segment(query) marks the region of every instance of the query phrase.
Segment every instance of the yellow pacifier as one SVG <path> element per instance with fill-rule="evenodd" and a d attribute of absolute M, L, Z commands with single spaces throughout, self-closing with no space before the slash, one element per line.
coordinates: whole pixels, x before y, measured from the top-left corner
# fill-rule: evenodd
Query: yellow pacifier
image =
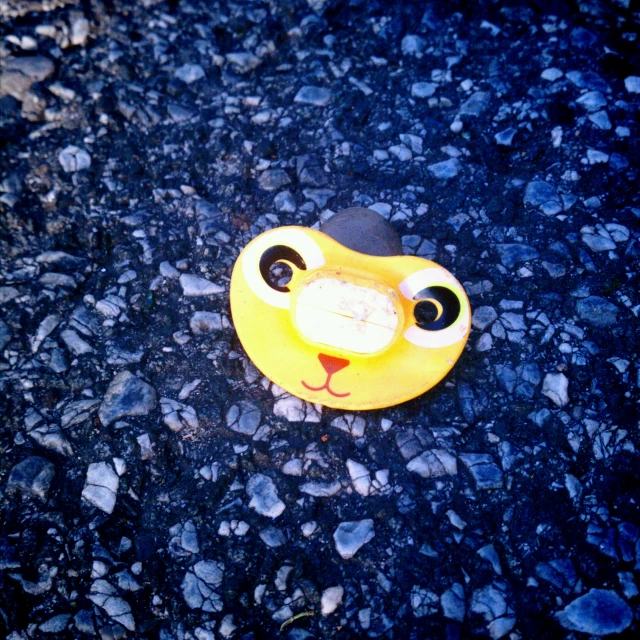
<path fill-rule="evenodd" d="M 471 317 L 470 305 L 463 287 L 445 268 L 420 257 L 402 255 L 402 247 L 395 231 L 376 211 L 354 207 L 336 214 L 318 231 L 297 226 L 280 227 L 259 235 L 244 248 L 235 264 L 231 281 L 231 311 L 236 331 L 247 354 L 264 375 L 290 393 L 310 402 L 347 410 L 374 409 L 394 405 L 416 397 L 437 384 L 452 368 L 468 340 Z"/>

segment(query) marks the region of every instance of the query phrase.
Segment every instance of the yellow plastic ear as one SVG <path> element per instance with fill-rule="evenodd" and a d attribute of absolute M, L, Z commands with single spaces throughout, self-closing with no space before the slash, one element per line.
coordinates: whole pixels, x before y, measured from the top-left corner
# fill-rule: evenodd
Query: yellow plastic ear
<path fill-rule="evenodd" d="M 414 398 L 437 384 L 450 370 L 462 352 L 469 335 L 471 315 L 468 299 L 460 283 L 446 270 L 433 262 L 414 256 L 375 257 L 352 251 L 321 232 L 301 227 L 283 227 L 260 234 L 242 251 L 235 264 L 231 281 L 231 308 L 234 325 L 247 354 L 264 375 L 290 393 L 310 402 L 347 410 L 383 408 Z M 274 261 L 294 265 L 292 279 L 284 286 L 269 281 L 268 272 Z M 436 311 L 430 323 L 417 322 L 414 311 L 420 300 L 430 301 Z"/>

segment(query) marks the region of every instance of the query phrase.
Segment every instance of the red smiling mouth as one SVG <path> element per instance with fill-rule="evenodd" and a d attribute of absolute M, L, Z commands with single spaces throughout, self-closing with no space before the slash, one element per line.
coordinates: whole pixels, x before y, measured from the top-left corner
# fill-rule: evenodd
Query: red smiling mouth
<path fill-rule="evenodd" d="M 312 391 L 318 391 L 327 390 L 333 397 L 346 397 L 350 395 L 350 392 L 340 394 L 335 392 L 330 389 L 330 381 L 332 376 L 349 365 L 351 361 L 344 359 L 319 353 L 318 358 L 324 369 L 327 374 L 325 384 L 319 387 L 312 387 L 303 380 L 301 382 L 304 387 Z"/>

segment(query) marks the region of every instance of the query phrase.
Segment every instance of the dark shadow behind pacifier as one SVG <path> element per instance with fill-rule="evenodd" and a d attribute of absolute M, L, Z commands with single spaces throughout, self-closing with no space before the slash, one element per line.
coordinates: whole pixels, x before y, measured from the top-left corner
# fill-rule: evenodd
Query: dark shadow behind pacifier
<path fill-rule="evenodd" d="M 403 254 L 402 244 L 399 235 L 390 223 L 382 216 L 373 210 L 361 207 L 351 207 L 336 213 L 318 229 L 347 248 L 357 252 L 373 256 L 394 256 Z"/>

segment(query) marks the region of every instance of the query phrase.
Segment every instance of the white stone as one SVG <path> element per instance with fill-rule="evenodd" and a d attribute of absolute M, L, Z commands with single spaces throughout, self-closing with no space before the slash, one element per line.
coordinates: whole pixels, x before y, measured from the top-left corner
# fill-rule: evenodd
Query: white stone
<path fill-rule="evenodd" d="M 299 398 L 292 396 L 284 396 L 277 400 L 274 405 L 274 414 L 278 417 L 282 417 L 292 422 L 304 421 L 306 414 L 304 401 Z"/>
<path fill-rule="evenodd" d="M 542 393 L 549 398 L 559 407 L 565 406 L 569 402 L 568 389 L 569 381 L 563 373 L 550 373 L 545 376 L 543 382 Z"/>
<path fill-rule="evenodd" d="M 41 632 L 49 634 L 61 634 L 65 629 L 71 616 L 70 614 L 59 614 L 47 620 L 38 626 Z M 9 635 L 6 640 L 11 640 L 11 638 L 14 634 Z"/>
<path fill-rule="evenodd" d="M 390 218 L 392 210 L 392 206 L 390 204 L 381 202 L 377 202 L 367 207 L 370 209 L 378 213 L 388 220 Z"/>
<path fill-rule="evenodd" d="M 464 530 L 468 524 L 453 510 L 447 510 L 446 514 L 451 524 L 455 527 L 460 530 Z"/>
<path fill-rule="evenodd" d="M 303 483 L 300 487 L 300 492 L 316 497 L 330 497 L 338 493 L 341 489 L 341 484 L 337 481 L 327 483 L 319 482 L 313 482 Z"/>
<path fill-rule="evenodd" d="M 98 463 L 93 463 L 89 465 L 86 481 L 89 484 L 106 487 L 115 493 L 118 491 L 119 483 L 119 478 L 111 466 L 105 462 Z"/>
<path fill-rule="evenodd" d="M 111 515 L 115 506 L 117 493 L 119 486 L 119 477 L 110 465 L 104 462 L 90 464 L 88 469 L 85 486 L 82 493 L 82 498 L 94 506 Z"/>
<path fill-rule="evenodd" d="M 360 438 L 364 436 L 366 426 L 366 422 L 364 418 L 350 414 L 344 414 L 336 418 L 331 422 L 331 426 L 335 427 L 352 435 L 353 437 Z"/>
<path fill-rule="evenodd" d="M 180 277 L 180 283 L 183 290 L 183 294 L 190 297 L 199 296 L 204 296 L 218 294 L 224 292 L 224 287 L 219 285 L 199 276 L 188 274 L 182 274 Z"/>
<path fill-rule="evenodd" d="M 180 277 L 180 272 L 167 261 L 160 262 L 159 268 L 161 275 L 166 278 L 176 279 Z"/>
<path fill-rule="evenodd" d="M 102 561 L 94 560 L 92 566 L 92 570 L 90 575 L 91 579 L 95 579 L 100 578 L 104 576 L 108 573 L 109 569 L 108 565 Z"/>
<path fill-rule="evenodd" d="M 169 542 L 169 549 L 172 554 L 178 557 L 186 557 L 192 554 L 199 553 L 199 545 L 196 526 L 191 521 L 187 521 L 183 524 L 177 524 L 170 528 L 169 532 L 172 537 Z"/>
<path fill-rule="evenodd" d="M 61 151 L 58 157 L 60 164 L 65 172 L 70 173 L 88 169 L 91 165 L 91 158 L 87 151 L 71 144 Z"/>
<path fill-rule="evenodd" d="M 165 397 L 160 398 L 160 405 L 163 416 L 163 421 L 172 431 L 177 432 L 181 431 L 185 428 L 189 428 L 196 431 L 199 427 L 199 423 L 195 408 Z"/>
<path fill-rule="evenodd" d="M 368 496 L 371 490 L 371 479 L 369 470 L 363 465 L 349 458 L 346 463 L 347 469 L 355 489 L 361 496 Z"/>
<path fill-rule="evenodd" d="M 251 117 L 251 123 L 259 125 L 269 122 L 272 116 L 272 110 L 264 110 L 257 113 Z"/>
<path fill-rule="evenodd" d="M 102 299 L 96 303 L 95 309 L 104 317 L 113 319 L 118 317 L 122 311 L 120 307 L 115 301 L 107 299 Z"/>
<path fill-rule="evenodd" d="M 594 588 L 571 602 L 561 611 L 555 614 L 556 619 L 565 629 L 582 632 L 591 636 L 607 636 L 620 633 L 633 623 L 633 610 L 615 591 Z"/>
<path fill-rule="evenodd" d="M 10 57 L 5 55 L 5 59 L 3 72 L 0 76 L 0 94 L 7 94 L 12 95 L 15 99 L 20 101 L 24 100 L 26 93 L 35 82 L 41 82 L 55 71 L 55 66 L 52 60 L 44 56 L 26 56 Z"/>
<path fill-rule="evenodd" d="M 235 70 L 242 74 L 247 73 L 259 66 L 261 61 L 259 57 L 249 52 L 233 52 L 226 55 L 227 62 L 234 66 Z"/>
<path fill-rule="evenodd" d="M 640 93 L 640 76 L 628 76 L 625 80 L 625 86 L 628 92 L 636 94 Z"/>
<path fill-rule="evenodd" d="M 135 622 L 131 612 L 131 607 L 126 601 L 116 595 L 116 590 L 110 583 L 105 580 L 98 579 L 92 585 L 88 598 L 95 604 L 101 608 L 114 620 L 120 623 L 129 631 L 135 631 Z"/>
<path fill-rule="evenodd" d="M 553 67 L 551 67 L 544 70 L 541 74 L 541 78 L 548 81 L 552 82 L 560 78 L 564 75 L 560 69 Z"/>
<path fill-rule="evenodd" d="M 188 84 L 195 82 L 203 78 L 205 75 L 204 69 L 198 64 L 185 64 L 177 69 L 174 74 L 176 78 L 177 78 Z"/>
<path fill-rule="evenodd" d="M 448 475 L 457 475 L 457 462 L 455 456 L 444 449 L 432 449 L 424 452 L 420 455 L 412 459 L 407 465 L 407 469 L 425 478 L 440 477 Z"/>
<path fill-rule="evenodd" d="M 296 210 L 296 204 L 293 196 L 290 191 L 285 190 L 277 194 L 274 198 L 274 206 L 278 212 L 287 213 L 294 213 Z"/>
<path fill-rule="evenodd" d="M 298 92 L 294 98 L 294 103 L 314 105 L 315 106 L 326 106 L 329 102 L 331 98 L 331 93 L 329 89 L 313 86 L 303 86 Z"/>
<path fill-rule="evenodd" d="M 488 544 L 477 550 L 477 554 L 482 558 L 488 561 L 491 565 L 493 569 L 498 576 L 502 575 L 502 569 L 498 554 L 493 544 Z"/>
<path fill-rule="evenodd" d="M 284 503 L 279 499 L 275 485 L 272 480 L 268 476 L 261 474 L 255 474 L 248 481 L 246 487 L 246 491 L 250 499 L 249 507 L 254 509 L 258 513 L 267 517 L 275 519 L 282 514 L 286 507 Z"/>
<path fill-rule="evenodd" d="M 427 168 L 432 175 L 438 179 L 450 179 L 456 176 L 460 171 L 462 167 L 460 161 L 456 158 L 452 158 L 447 160 L 427 166 Z"/>
<path fill-rule="evenodd" d="M 405 133 L 399 135 L 400 141 L 406 146 L 411 149 L 412 152 L 421 155 L 423 152 L 423 138 L 419 136 Z"/>
<path fill-rule="evenodd" d="M 223 329 L 223 318 L 220 313 L 204 311 L 196 311 L 190 319 L 189 324 L 192 333 L 196 336 L 208 334 Z"/>
<path fill-rule="evenodd" d="M 284 418 L 292 422 L 307 422 L 314 423 L 320 421 L 322 409 L 320 405 L 314 405 L 294 396 L 291 396 L 285 392 L 278 397 L 274 405 L 274 415 Z M 272 385 L 272 392 L 274 387 L 278 385 Z"/>
<path fill-rule="evenodd" d="M 274 584 L 277 590 L 281 592 L 285 592 L 287 588 L 287 581 L 294 567 L 290 565 L 283 565 L 277 572 Z"/>
<path fill-rule="evenodd" d="M 247 401 L 241 401 L 233 405 L 228 412 L 226 418 L 227 426 L 232 430 L 247 436 L 254 436 L 259 426 L 261 418 L 261 413 L 257 406 Z"/>
<path fill-rule="evenodd" d="M 609 160 L 609 156 L 607 153 L 592 149 L 587 149 L 587 160 L 590 165 L 601 164 L 607 163 Z"/>
<path fill-rule="evenodd" d="M 518 130 L 514 128 L 509 128 L 495 134 L 494 138 L 497 144 L 503 146 L 511 146 L 514 137 Z"/>
<path fill-rule="evenodd" d="M 628 241 L 630 237 L 630 232 L 628 228 L 623 225 L 615 223 L 605 223 L 605 228 L 610 235 L 613 240 L 617 243 L 623 243 Z"/>
<path fill-rule="evenodd" d="M 454 133 L 459 133 L 462 131 L 464 124 L 457 116 L 456 117 L 450 126 L 450 130 Z"/>
<path fill-rule="evenodd" d="M 201 609 L 206 612 L 220 612 L 222 608 L 222 599 L 215 589 L 219 588 L 222 583 L 224 571 L 224 565 L 218 562 L 202 560 L 189 569 L 184 578 L 181 586 L 184 600 L 191 609 Z"/>
<path fill-rule="evenodd" d="M 344 588 L 340 585 L 335 587 L 331 587 L 323 591 L 321 599 L 321 612 L 323 616 L 329 615 L 335 611 L 342 602 L 344 594 Z"/>
<path fill-rule="evenodd" d="M 50 424 L 37 427 L 29 431 L 29 436 L 42 446 L 48 448 L 66 456 L 73 456 L 73 450 L 69 442 L 63 435 L 59 427 L 54 424 Z"/>
<path fill-rule="evenodd" d="M 616 245 L 614 241 L 610 238 L 604 237 L 600 235 L 592 234 L 582 234 L 582 240 L 593 252 L 615 251 Z"/>
<path fill-rule="evenodd" d="M 433 615 L 437 612 L 438 596 L 434 593 L 415 584 L 411 590 L 410 601 L 414 616 L 417 618 Z"/>
<path fill-rule="evenodd" d="M 74 20 L 71 26 L 70 40 L 72 45 L 77 46 L 85 46 L 89 34 L 90 26 L 89 22 L 86 18 L 82 17 Z"/>
<path fill-rule="evenodd" d="M 472 324 L 474 328 L 484 331 L 487 328 L 497 319 L 498 315 L 495 309 L 490 306 L 480 306 L 475 309 L 472 316 Z"/>
<path fill-rule="evenodd" d="M 375 471 L 375 476 L 372 482 L 372 489 L 370 493 L 378 492 L 388 494 L 391 490 L 389 483 L 389 469 L 383 469 Z"/>
<path fill-rule="evenodd" d="M 434 83 L 428 82 L 418 82 L 411 85 L 411 93 L 412 97 L 421 98 L 428 98 L 434 95 L 434 94 L 438 86 Z"/>
<path fill-rule="evenodd" d="M 287 462 L 282 466 L 281 470 L 284 474 L 294 476 L 301 476 L 303 471 L 303 460 L 297 458 Z"/>
<path fill-rule="evenodd" d="M 183 400 L 187 399 L 196 388 L 201 384 L 202 380 L 198 378 L 190 382 L 185 384 L 180 391 L 178 395 L 179 400 Z"/>
<path fill-rule="evenodd" d="M 413 156 L 411 150 L 403 145 L 394 145 L 389 147 L 388 151 L 401 161 L 405 162 L 411 160 Z"/>
<path fill-rule="evenodd" d="M 450 589 L 444 592 L 440 598 L 440 602 L 445 617 L 459 622 L 463 622 L 466 613 L 464 589 L 461 583 L 454 583 Z"/>
<path fill-rule="evenodd" d="M 490 92 L 476 91 L 460 106 L 459 115 L 479 116 L 488 108 L 491 98 Z"/>
<path fill-rule="evenodd" d="M 426 45 L 426 41 L 421 37 L 417 35 L 410 34 L 403 37 L 401 44 L 401 50 L 403 55 L 413 55 L 419 57 L 421 57 L 423 51 Z"/>
<path fill-rule="evenodd" d="M 145 382 L 128 371 L 120 371 L 112 380 L 103 399 L 98 413 L 102 424 L 106 426 L 125 416 L 146 415 L 156 406 L 157 398 L 155 390 Z"/>
<path fill-rule="evenodd" d="M 219 631 L 220 635 L 224 638 L 230 638 L 238 627 L 233 623 L 233 615 L 228 613 L 223 619 L 219 627 Z"/>
<path fill-rule="evenodd" d="M 606 99 L 599 91 L 591 91 L 581 95 L 575 102 L 591 113 L 606 107 L 607 103 Z"/>
<path fill-rule="evenodd" d="M 491 333 L 483 333 L 476 342 L 475 346 L 475 350 L 480 353 L 488 351 L 493 348 L 493 339 Z"/>
<path fill-rule="evenodd" d="M 588 118 L 593 124 L 601 130 L 607 131 L 612 129 L 612 125 L 608 115 L 606 111 L 602 110 L 595 113 L 589 114 Z"/>
<path fill-rule="evenodd" d="M 31 345 L 32 353 L 36 353 L 43 342 L 59 324 L 61 320 L 60 316 L 56 314 L 52 314 L 47 316 L 40 324 L 35 335 L 31 339 Z"/>
<path fill-rule="evenodd" d="M 369 542 L 375 535 L 373 520 L 369 519 L 358 521 L 342 522 L 337 528 L 333 536 L 336 548 L 341 557 L 345 559 L 349 559 L 353 557 L 363 545 Z"/>

